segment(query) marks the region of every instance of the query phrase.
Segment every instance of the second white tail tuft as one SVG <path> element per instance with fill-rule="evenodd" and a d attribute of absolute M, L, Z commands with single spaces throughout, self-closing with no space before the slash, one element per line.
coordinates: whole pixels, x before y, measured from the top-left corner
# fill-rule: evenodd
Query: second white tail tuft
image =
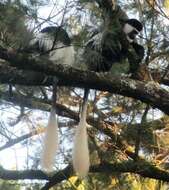
<path fill-rule="evenodd" d="M 87 132 L 86 125 L 87 125 L 86 121 L 82 120 L 81 120 L 79 124 L 79 126 L 77 126 L 75 137 L 73 153 L 73 166 L 75 171 L 78 175 L 80 178 L 84 178 L 87 174 L 89 170 L 90 163 L 89 158 L 89 154 L 88 143 Z"/>
<path fill-rule="evenodd" d="M 84 101 L 84 102 L 80 119 L 79 125 L 77 126 L 74 143 L 73 156 L 72 155 L 73 161 L 73 167 L 75 171 L 78 175 L 80 178 L 84 178 L 87 174 L 89 170 L 90 164 L 89 153 L 88 144 L 87 127 L 86 117 L 87 107 L 87 101 Z"/>
<path fill-rule="evenodd" d="M 48 172 L 51 172 L 53 169 L 56 153 L 58 149 L 58 122 L 57 122 L 55 110 L 52 107 L 49 118 L 47 127 L 46 132 L 44 139 L 44 143 L 43 150 L 41 158 L 41 165 L 44 170 Z"/>

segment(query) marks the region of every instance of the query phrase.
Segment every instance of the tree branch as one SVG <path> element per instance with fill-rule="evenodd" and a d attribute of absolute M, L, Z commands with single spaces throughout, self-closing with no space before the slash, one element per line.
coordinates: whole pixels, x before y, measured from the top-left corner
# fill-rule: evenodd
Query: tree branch
<path fill-rule="evenodd" d="M 40 170 L 26 170 L 20 171 L 10 170 L 6 170 L 2 168 L 0 170 L 0 179 L 7 180 L 17 180 L 32 179 L 48 180 L 50 180 L 50 177 L 46 174 Z"/>
<path fill-rule="evenodd" d="M 150 178 L 164 181 L 169 182 L 169 172 L 168 172 L 157 167 L 156 166 L 149 163 L 143 160 L 140 160 L 136 162 L 131 161 L 127 161 L 125 162 L 112 164 L 108 163 L 103 163 L 99 165 L 95 166 L 93 166 L 90 168 L 90 172 L 103 172 L 111 174 L 114 172 L 117 173 L 131 173 L 138 174 L 143 177 L 147 177 Z"/>
<path fill-rule="evenodd" d="M 69 86 L 74 86 L 84 88 L 88 88 L 100 90 L 105 91 L 109 91 L 110 93 L 114 93 L 134 98 L 142 101 L 149 104 L 155 108 L 157 108 L 164 112 L 164 113 L 169 114 L 169 93 L 165 89 L 158 87 L 151 82 L 147 83 L 134 80 L 126 78 L 114 77 L 104 74 L 104 75 L 89 71 L 84 71 L 66 66 L 60 65 L 55 65 L 49 60 L 44 61 L 40 59 L 35 60 L 25 55 L 20 54 L 16 55 L 12 54 L 11 55 L 5 51 L 0 51 L 0 57 L 10 62 L 10 65 L 14 66 L 20 69 L 28 70 L 32 70 L 37 72 L 41 72 L 47 75 L 51 76 L 55 76 L 59 78 L 62 84 Z"/>
<path fill-rule="evenodd" d="M 98 165 L 91 166 L 90 168 L 90 172 L 93 173 L 104 173 L 113 175 L 113 173 L 130 173 L 137 174 L 141 176 L 164 181 L 169 183 L 169 172 L 166 171 L 159 168 L 154 165 L 150 164 L 145 161 L 140 159 L 140 160 L 136 162 L 130 161 L 126 161 L 119 163 L 113 163 L 113 164 L 105 162 Z M 57 172 L 53 175 L 50 174 L 50 178 L 47 174 L 39 170 L 34 170 L 16 171 L 10 170 L 0 169 L 0 178 L 6 180 L 14 180 L 35 179 L 46 180 L 50 181 L 42 188 L 42 190 L 46 190 L 60 182 L 67 179 L 74 174 L 71 165 L 66 166 L 64 169 Z"/>
<path fill-rule="evenodd" d="M 51 108 L 51 101 L 47 100 L 43 100 L 38 98 L 29 98 L 23 95 L 18 95 L 14 93 L 12 99 L 7 92 L 4 92 L 0 91 L 1 97 L 2 98 L 6 101 L 12 102 L 13 103 L 17 105 L 21 105 L 25 107 L 27 107 L 31 109 L 38 109 L 49 112 Z M 93 126 L 100 131 L 107 135 L 111 138 L 113 139 L 114 138 L 116 139 L 115 135 L 112 132 L 112 128 L 111 128 L 103 123 L 105 122 L 101 122 L 97 120 L 92 117 L 88 117 L 87 120 L 88 123 Z M 77 113 L 71 110 L 65 106 L 57 103 L 56 106 L 56 113 L 60 116 L 67 117 L 71 119 L 73 119 L 78 122 L 79 120 L 79 113 Z"/>
<path fill-rule="evenodd" d="M 39 72 L 30 71 L 26 70 L 22 70 L 15 67 L 11 67 L 9 64 L 5 63 L 0 63 L 0 83 L 5 84 L 14 84 L 30 86 L 48 86 L 52 85 L 53 80 L 52 77 L 51 77 Z"/>
<path fill-rule="evenodd" d="M 50 189 L 50 188 L 64 180 L 66 180 L 73 175 L 73 170 L 72 165 L 68 165 L 66 168 L 60 171 L 53 175 L 49 181 L 50 182 L 47 182 L 45 186 L 42 188 L 40 189 L 42 190 L 46 190 Z"/>
<path fill-rule="evenodd" d="M 127 147 L 126 146 L 123 142 L 122 140 L 123 138 L 130 142 L 134 142 L 137 135 L 137 131 L 140 126 L 140 124 L 131 124 L 127 126 L 128 125 L 122 123 L 118 125 L 118 128 L 122 128 L 122 131 L 120 135 L 115 134 L 113 129 L 115 124 L 116 128 L 118 124 L 104 122 L 105 121 L 99 121 L 91 116 L 87 118 L 87 122 L 95 128 L 101 132 L 108 136 L 113 140 L 116 139 L 116 144 L 118 144 L 119 148 L 123 150 Z M 12 98 L 10 97 L 8 92 L 4 92 L 0 91 L 1 97 L 3 99 L 6 101 L 14 103 L 15 105 L 27 107 L 31 109 L 39 109 L 43 111 L 50 111 L 51 103 L 51 101 L 37 98 L 29 98 L 23 95 L 18 95 L 14 93 L 13 94 Z M 150 136 L 151 131 L 158 129 L 162 129 L 167 125 L 169 121 L 168 121 L 167 117 L 165 117 L 154 121 L 143 123 L 141 127 L 142 127 L 144 134 L 141 135 L 141 140 L 145 145 L 149 145 L 150 144 L 149 140 L 151 136 Z M 79 114 L 71 110 L 65 106 L 60 104 L 56 104 L 56 113 L 60 116 L 71 118 L 71 119 L 75 120 L 75 123 L 79 121 Z M 16 143 L 21 141 L 25 139 L 24 137 L 28 136 L 29 139 L 29 134 L 26 134 L 16 139 L 14 139 L 8 143 L 0 147 L 0 150 L 6 148 L 13 146 Z M 62 126 L 60 127 L 63 127 L 63 123 Z"/>
<path fill-rule="evenodd" d="M 38 129 L 31 131 L 31 132 L 26 134 L 14 139 L 10 139 L 8 142 L 1 146 L 0 147 L 0 151 L 1 151 L 14 145 L 21 142 L 22 141 L 23 141 L 33 136 L 44 132 L 46 130 L 43 128 L 39 129 Z"/>
<path fill-rule="evenodd" d="M 130 173 L 137 174 L 141 176 L 164 181 L 169 183 L 169 172 L 166 171 L 159 168 L 154 165 L 150 164 L 143 160 L 140 160 L 136 162 L 130 161 L 126 161 L 119 163 L 113 163 L 113 164 L 105 162 L 98 165 L 92 166 L 90 168 L 90 172 L 93 173 L 104 173 L 108 174 L 113 175 L 113 173 Z M 0 172 L 0 177 L 1 179 L 10 180 L 16 180 L 33 179 L 37 179 L 46 180 L 50 181 L 42 188 L 42 190 L 46 190 L 60 182 L 67 179 L 71 176 L 73 175 L 72 167 L 73 166 L 69 165 L 67 167 L 62 170 L 57 172 L 53 175 L 50 174 L 51 177 L 39 170 L 35 170 L 17 171 L 1 169 Z"/>

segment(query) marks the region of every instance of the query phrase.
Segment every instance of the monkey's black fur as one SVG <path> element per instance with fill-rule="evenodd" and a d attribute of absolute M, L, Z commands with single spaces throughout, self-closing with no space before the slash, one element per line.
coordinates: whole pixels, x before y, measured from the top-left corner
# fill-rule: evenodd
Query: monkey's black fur
<path fill-rule="evenodd" d="M 142 60 L 144 56 L 144 48 L 136 42 L 134 41 L 136 36 L 142 29 L 142 25 L 138 20 L 134 19 L 128 19 L 122 22 L 121 31 L 117 32 L 118 31 L 105 30 L 101 33 L 98 33 L 91 38 L 86 45 L 86 47 L 84 53 L 84 59 L 87 66 L 89 70 L 95 71 L 98 72 L 106 72 L 110 70 L 113 64 L 118 63 L 127 58 L 128 58 L 128 52 L 132 47 L 138 57 L 136 65 L 137 64 Z"/>

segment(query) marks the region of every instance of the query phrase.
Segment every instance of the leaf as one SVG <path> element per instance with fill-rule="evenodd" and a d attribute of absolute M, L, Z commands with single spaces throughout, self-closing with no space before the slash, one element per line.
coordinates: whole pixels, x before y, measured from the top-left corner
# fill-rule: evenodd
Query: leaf
<path fill-rule="evenodd" d="M 169 15 L 169 0 L 164 0 L 164 4 L 165 12 L 167 15 L 168 17 Z"/>
<path fill-rule="evenodd" d="M 164 7 L 167 9 L 169 9 L 169 1 L 167 0 L 165 0 L 164 3 Z"/>
<path fill-rule="evenodd" d="M 113 113 L 120 113 L 124 112 L 124 108 L 120 106 L 115 106 L 117 107 L 113 107 L 112 110 Z"/>

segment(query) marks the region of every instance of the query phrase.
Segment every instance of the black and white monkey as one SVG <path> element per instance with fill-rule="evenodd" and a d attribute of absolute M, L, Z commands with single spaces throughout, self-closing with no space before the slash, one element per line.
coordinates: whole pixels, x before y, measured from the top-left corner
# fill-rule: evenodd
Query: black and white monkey
<path fill-rule="evenodd" d="M 74 48 L 71 44 L 71 40 L 67 32 L 61 27 L 49 26 L 44 28 L 40 31 L 40 32 L 36 37 L 36 38 L 31 41 L 31 45 L 34 46 L 35 51 L 39 52 L 42 56 L 43 54 L 48 55 L 49 60 L 53 61 L 54 64 L 60 64 L 73 65 L 74 61 Z"/>
<path fill-rule="evenodd" d="M 74 48 L 71 44 L 71 40 L 66 31 L 61 27 L 50 26 L 41 30 L 39 34 L 30 43 L 30 47 L 41 56 L 45 56 L 55 64 L 61 64 L 68 65 L 70 66 L 74 64 L 74 55 L 75 53 Z M 53 79 L 53 89 L 52 106 L 45 134 L 43 149 L 42 155 L 41 158 L 41 165 L 44 170 L 48 172 L 53 170 L 53 169 L 56 153 L 58 149 L 58 124 L 56 114 L 56 104 L 57 84 L 58 80 L 55 76 Z"/>
<path fill-rule="evenodd" d="M 129 49 L 131 46 L 139 58 L 139 63 L 143 59 L 144 55 L 144 48 L 140 45 L 135 42 L 135 38 L 138 33 L 142 31 L 142 24 L 138 20 L 134 19 L 127 19 L 119 22 L 122 27 L 116 32 L 109 30 L 104 30 L 100 33 L 95 34 L 86 44 L 84 52 L 84 60 L 86 65 L 89 70 L 97 72 L 106 72 L 110 70 L 113 64 L 118 63 L 127 58 Z M 74 169 L 80 177 L 84 177 L 88 174 L 90 164 L 89 159 L 89 154 L 87 138 L 87 130 L 86 128 L 87 124 L 86 120 L 87 110 L 87 104 L 89 92 L 89 89 L 85 89 L 84 92 L 83 102 L 80 114 L 80 121 L 76 131 L 74 146 L 73 155 L 73 165 Z M 124 39 L 121 38 L 124 37 Z"/>

